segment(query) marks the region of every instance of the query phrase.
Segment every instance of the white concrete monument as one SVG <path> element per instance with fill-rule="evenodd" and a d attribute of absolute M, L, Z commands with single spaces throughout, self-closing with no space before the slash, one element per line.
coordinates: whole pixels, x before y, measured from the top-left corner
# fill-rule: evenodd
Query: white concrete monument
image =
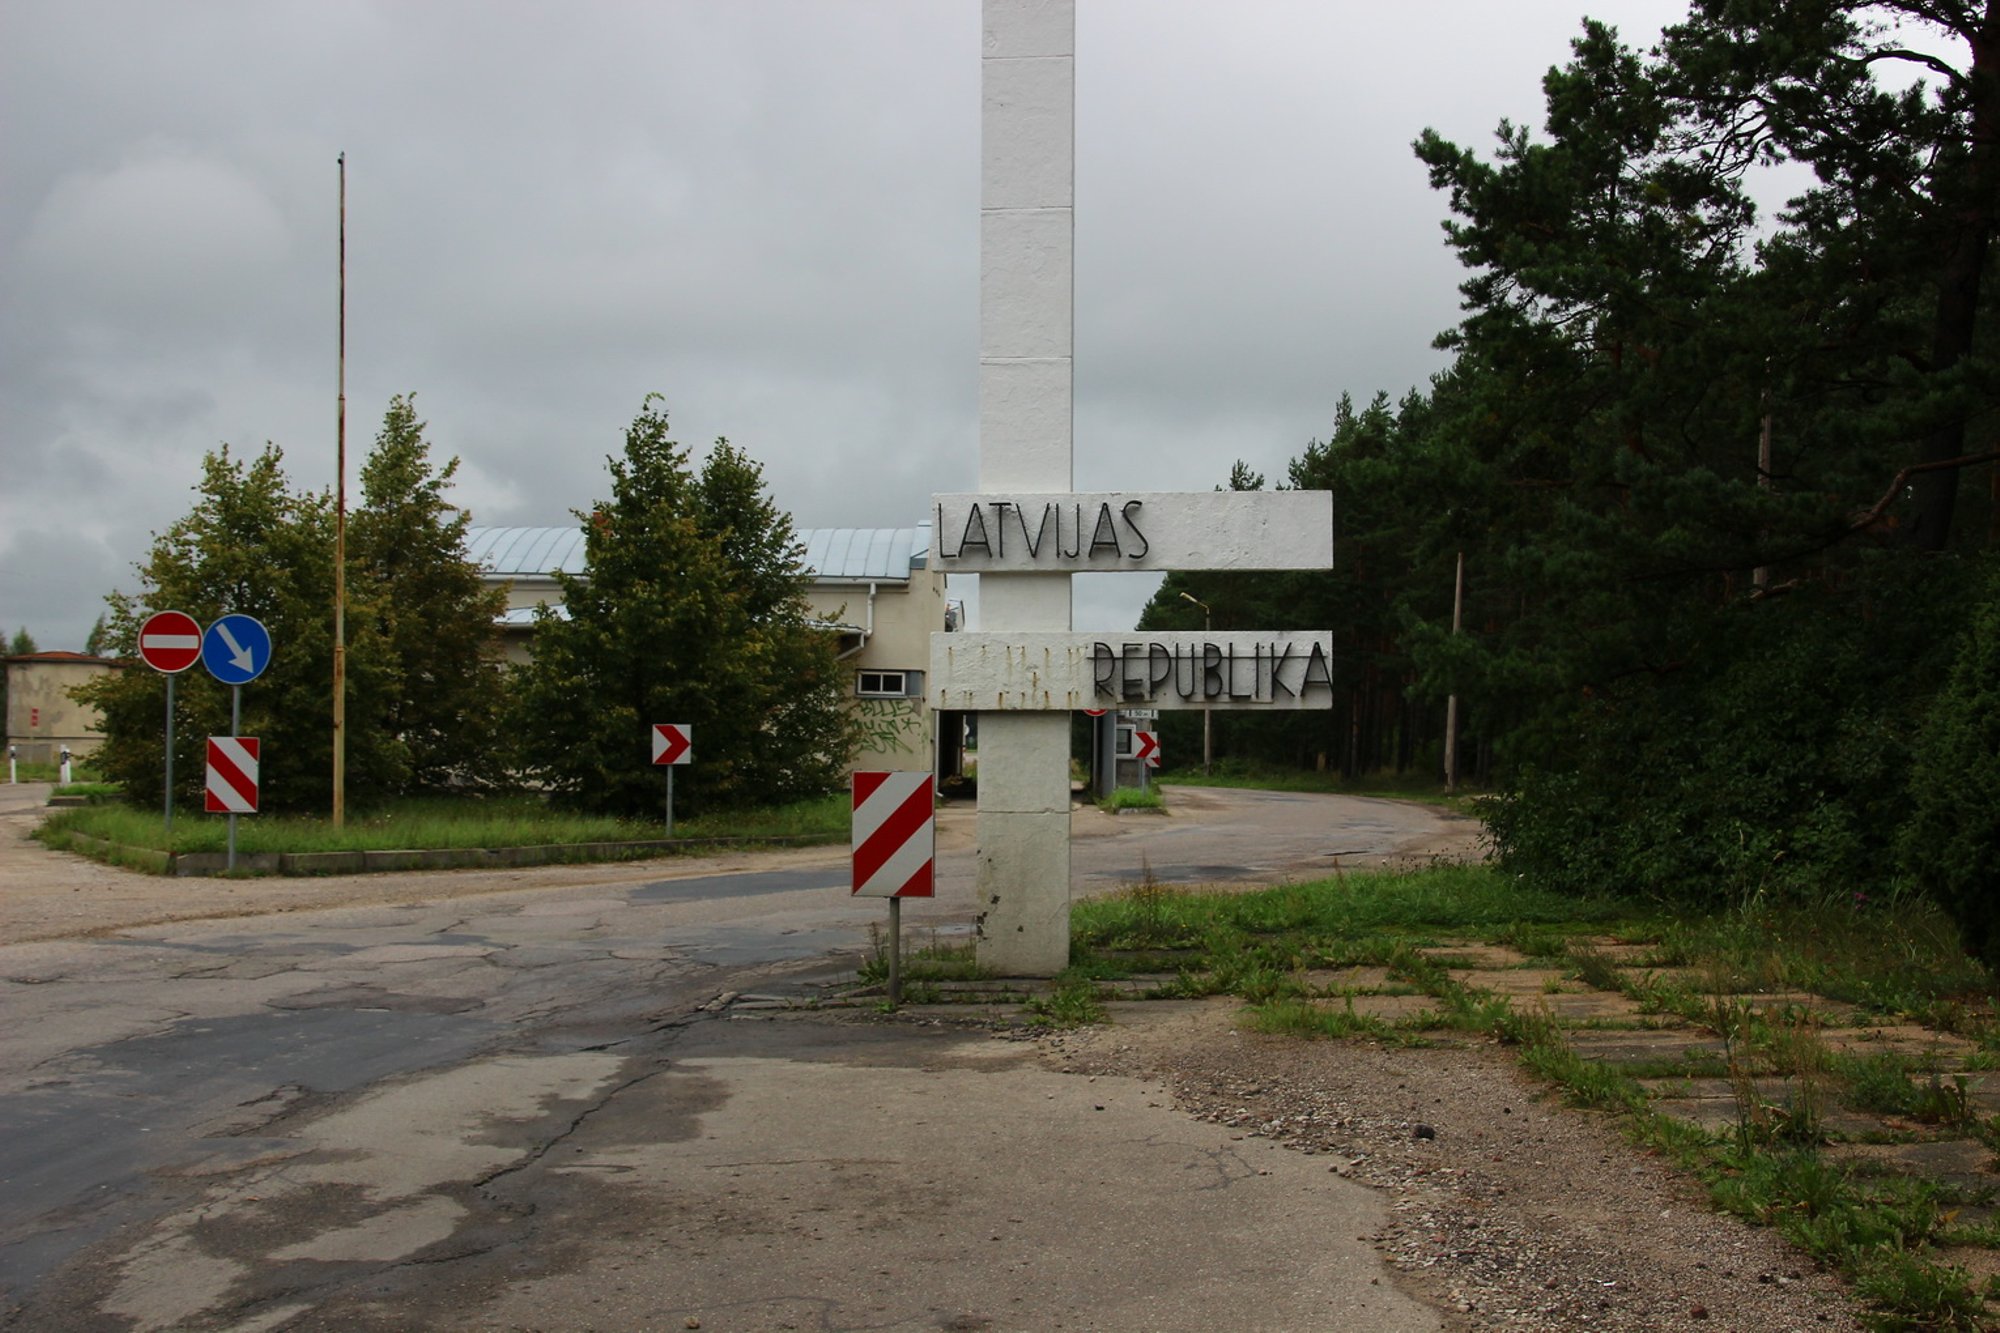
<path fill-rule="evenodd" d="M 932 567 L 979 574 L 982 633 L 933 635 L 930 699 L 933 708 L 979 711 L 977 892 L 980 902 L 978 961 L 1002 975 L 1053 976 L 1069 959 L 1070 837 L 1069 735 L 1071 710 L 1091 708 L 1323 708 L 1331 706 L 1330 633 L 1322 631 L 1079 634 L 1071 632 L 1071 573 L 1111 570 L 1328 569 L 1332 564 L 1333 518 L 1330 492 L 1072 493 L 1072 344 L 1074 0 L 983 0 L 979 493 L 935 497 Z"/>

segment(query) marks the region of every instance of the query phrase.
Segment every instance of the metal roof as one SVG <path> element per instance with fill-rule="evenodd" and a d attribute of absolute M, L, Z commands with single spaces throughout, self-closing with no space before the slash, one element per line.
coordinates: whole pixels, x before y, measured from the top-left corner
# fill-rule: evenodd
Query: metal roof
<path fill-rule="evenodd" d="M 913 570 L 926 567 L 931 528 L 926 524 L 903 528 L 835 528 L 801 529 L 796 534 L 804 549 L 804 563 L 813 578 L 826 581 L 907 581 Z M 582 528 L 574 527 L 471 527 L 466 530 L 466 556 L 488 574 L 500 577 L 545 577 L 557 572 L 581 574 L 585 560 Z"/>
<path fill-rule="evenodd" d="M 489 574 L 504 576 L 546 576 L 557 572 L 580 573 L 584 563 L 583 533 L 580 527 L 474 527 L 466 530 L 466 557 Z"/>
<path fill-rule="evenodd" d="M 912 570 L 925 567 L 931 530 L 927 524 L 908 528 L 830 528 L 801 530 L 798 535 L 805 548 L 804 563 L 816 578 L 824 580 L 909 580 Z"/>

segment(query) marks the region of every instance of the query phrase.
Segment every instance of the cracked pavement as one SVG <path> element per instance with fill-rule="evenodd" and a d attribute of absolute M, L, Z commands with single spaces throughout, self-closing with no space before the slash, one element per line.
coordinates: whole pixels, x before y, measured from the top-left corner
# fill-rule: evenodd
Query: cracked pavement
<path fill-rule="evenodd" d="M 733 878 L 705 863 L 556 868 L 484 893 L 453 873 L 401 876 L 403 901 L 343 905 L 326 882 L 259 884 L 243 915 L 215 915 L 0 945 L 0 1325 L 39 1330 L 487 1328 L 780 1327 L 1295 1327 L 1328 1319 L 1332 1296 L 1369 1302 L 1369 1327 L 1435 1327 L 1429 1313 L 1371 1280 L 1375 1198 L 1175 1115 L 1164 1095 L 1136 1080 L 1081 1080 L 1037 1067 L 1027 1046 L 972 1032 L 712 1003 L 720 992 L 798 993 L 851 970 L 881 905 L 846 897 L 842 848 L 753 859 Z M 1078 841 L 1078 893 L 1113 887 L 1145 865 L 1262 874 L 1275 855 L 1312 864 L 1332 808 L 1274 799 L 1262 839 L 1232 792 L 1202 839 L 1199 819 L 1120 821 Z M 911 931 L 963 931 L 971 915 L 969 836 L 941 839 L 940 897 L 905 914 Z M 0 817 L 0 883 L 118 876 L 22 842 L 24 819 Z M 186 881 L 116 884 L 138 920 L 152 919 Z M 1390 856 L 1417 836 L 1399 815 L 1376 852 Z M 296 884 L 300 909 L 271 911 L 269 899 Z M 1382 802 L 1359 802 L 1356 824 L 1382 819 Z"/>

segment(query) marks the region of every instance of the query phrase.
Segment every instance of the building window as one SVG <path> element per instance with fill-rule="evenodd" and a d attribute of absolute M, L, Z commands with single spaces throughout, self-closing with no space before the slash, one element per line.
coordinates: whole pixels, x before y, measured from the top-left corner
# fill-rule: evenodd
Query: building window
<path fill-rule="evenodd" d="M 922 686 L 922 673 L 911 671 L 858 671 L 856 693 L 861 698 L 902 698 L 919 696 Z"/>

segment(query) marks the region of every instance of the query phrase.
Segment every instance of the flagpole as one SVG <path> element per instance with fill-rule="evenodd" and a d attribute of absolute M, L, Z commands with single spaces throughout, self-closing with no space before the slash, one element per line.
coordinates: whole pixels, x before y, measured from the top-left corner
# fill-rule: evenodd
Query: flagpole
<path fill-rule="evenodd" d="M 345 600 L 345 421 L 346 205 L 345 152 L 337 158 L 339 170 L 339 258 L 337 410 L 337 466 L 335 530 L 333 682 L 332 787 L 331 819 L 335 829 L 344 826 L 345 746 L 345 643 L 344 622 Z"/>

